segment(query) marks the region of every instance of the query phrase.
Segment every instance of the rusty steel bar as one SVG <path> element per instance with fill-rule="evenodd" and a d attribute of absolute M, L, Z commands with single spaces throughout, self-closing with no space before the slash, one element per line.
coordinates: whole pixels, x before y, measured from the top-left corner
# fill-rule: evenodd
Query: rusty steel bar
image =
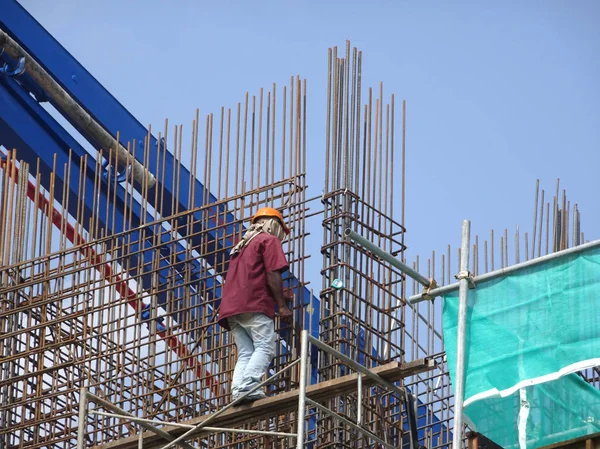
<path fill-rule="evenodd" d="M 76 436 L 79 409 L 76 394 L 84 381 L 108 391 L 108 401 L 159 419 L 184 421 L 200 413 L 212 412 L 229 401 L 228 384 L 235 360 L 230 337 L 215 324 L 218 313 L 216 287 L 203 288 L 204 281 L 218 286 L 223 278 L 204 262 L 200 263 L 200 285 L 192 281 L 189 263 L 231 248 L 237 237 L 228 234 L 230 226 L 248 223 L 249 209 L 255 209 L 267 202 L 283 209 L 292 229 L 304 229 L 307 207 L 304 166 L 306 145 L 305 134 L 306 103 L 305 84 L 294 79 L 298 109 L 278 109 L 294 116 L 284 120 L 294 124 L 295 134 L 286 136 L 294 145 L 292 178 L 275 179 L 272 144 L 260 157 L 271 175 L 260 175 L 253 190 L 244 183 L 246 164 L 228 164 L 231 141 L 224 135 L 221 168 L 221 189 L 228 194 L 218 204 L 193 208 L 194 191 L 190 191 L 190 210 L 165 218 L 157 210 L 157 222 L 142 222 L 141 227 L 110 236 L 94 219 L 89 223 L 80 223 L 83 200 L 92 197 L 97 212 L 97 195 L 103 181 L 96 175 L 93 191 L 86 192 L 80 182 L 76 217 L 70 218 L 61 213 L 67 205 L 51 202 L 45 198 L 58 187 L 51 172 L 50 193 L 41 189 L 39 172 L 30 180 L 14 151 L 10 153 L 9 164 L 0 166 L 0 228 L 3 265 L 0 269 L 0 296 L 18 298 L 15 308 L 2 302 L 0 347 L 17 375 L 1 372 L 0 385 L 4 400 L 0 407 L 1 421 L 13 424 L 0 428 L 0 438 L 27 443 L 31 448 L 56 447 Z M 304 273 L 304 233 L 295 232 L 285 246 L 291 269 L 298 279 L 295 309 L 303 316 L 304 304 L 300 301 L 305 283 L 298 275 Z M 99 443 L 136 433 L 136 427 L 104 416 L 90 418 L 90 438 Z M 206 122 L 206 159 L 202 170 L 209 186 L 213 172 L 218 172 L 219 157 L 213 157 L 212 116 Z M 219 244 L 225 249 L 209 248 L 207 237 L 199 248 L 192 248 L 179 232 L 186 228 L 188 237 L 220 232 Z M 171 138 L 177 161 L 172 168 L 175 179 L 179 173 L 183 139 L 182 126 L 175 126 Z M 194 174 L 200 136 L 198 111 L 192 123 L 190 165 Z M 163 244 L 180 244 L 184 252 L 178 260 L 172 252 L 165 270 L 157 264 Z M 133 190 L 128 187 L 123 213 L 125 227 L 130 227 Z M 237 217 L 235 223 L 225 223 L 223 214 L 208 214 L 210 208 L 226 206 Z M 279 348 L 274 365 L 279 369 L 287 361 L 286 351 L 297 351 L 294 345 Z M 257 167 L 260 162 L 242 150 L 249 142 L 243 141 L 235 146 L 240 156 Z M 141 276 L 152 276 L 153 282 L 148 292 L 141 288 Z M 144 263 L 143 251 L 152 251 L 155 255 L 151 267 Z M 74 175 L 71 169 L 56 166 L 64 180 Z M 14 273 L 22 273 L 22 280 L 16 284 L 4 281 Z M 160 146 L 156 159 L 164 158 L 166 149 L 159 138 Z M 87 158 L 76 162 L 81 172 L 87 169 Z M 171 299 L 161 306 L 156 299 L 162 293 Z M 114 179 L 108 186 L 108 197 L 114 198 Z M 160 188 L 150 194 L 156 199 L 165 194 Z M 15 389 L 19 382 L 26 382 L 27 391 Z M 142 210 L 151 212 L 149 204 L 142 198 Z M 12 320 L 23 324 L 17 328 L 5 325 Z M 286 383 L 280 390 L 294 389 L 295 383 Z M 25 246 L 29 232 L 33 234 L 32 245 Z M 271 116 L 269 140 L 275 133 Z M 147 181 L 141 189 L 145 196 L 149 193 Z M 290 421 L 290 413 L 277 418 Z M 24 202 L 23 191 L 32 199 Z M 228 113 L 226 125 L 229 129 L 231 118 Z M 10 349 L 13 341 L 20 350 Z M 233 440 L 245 441 L 240 434 Z M 202 217 L 201 227 L 195 218 Z"/>

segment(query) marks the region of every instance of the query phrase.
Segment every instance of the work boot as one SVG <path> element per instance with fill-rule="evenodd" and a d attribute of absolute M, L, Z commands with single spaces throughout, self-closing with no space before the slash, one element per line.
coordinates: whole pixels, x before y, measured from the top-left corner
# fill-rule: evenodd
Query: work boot
<path fill-rule="evenodd" d="M 262 390 L 258 390 L 245 397 L 239 402 L 235 405 L 243 405 L 254 402 L 257 400 L 264 399 L 268 396 Z M 245 395 L 242 393 L 231 397 L 234 401 L 239 398 Z"/>

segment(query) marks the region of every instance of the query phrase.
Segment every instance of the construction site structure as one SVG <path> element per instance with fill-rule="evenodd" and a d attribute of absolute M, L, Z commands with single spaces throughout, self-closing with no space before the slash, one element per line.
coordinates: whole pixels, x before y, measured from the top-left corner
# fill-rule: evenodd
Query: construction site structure
<path fill-rule="evenodd" d="M 392 363 L 372 369 L 368 369 L 309 335 L 308 331 L 304 330 L 301 335 L 301 349 L 299 358 L 255 387 L 247 393 L 216 412 L 182 424 L 155 421 L 143 418 L 139 418 L 103 399 L 90 393 L 84 387 L 80 393 L 78 448 L 85 447 L 87 429 L 84 425 L 90 412 L 88 408 L 89 401 L 95 403 L 97 407 L 107 409 L 109 413 L 94 409 L 91 413 L 107 417 L 116 417 L 136 423 L 149 431 L 138 436 L 118 440 L 102 446 L 103 448 L 156 447 L 173 447 L 178 444 L 187 447 L 185 441 L 214 433 L 249 434 L 291 438 L 290 447 L 304 448 L 304 435 L 305 421 L 311 416 L 306 414 L 306 406 L 355 430 L 359 438 L 374 441 L 386 448 L 397 448 L 362 427 L 362 409 L 357 413 L 356 423 L 319 403 L 356 389 L 357 402 L 361 402 L 364 387 L 386 388 L 413 405 L 411 394 L 393 383 L 407 376 L 432 369 L 434 365 L 431 360 L 419 360 L 403 366 L 397 363 Z M 307 386 L 307 375 L 310 370 L 310 345 L 340 360 L 357 374 L 340 377 L 328 382 Z M 253 404 L 238 408 L 246 396 L 257 390 L 266 386 L 285 371 L 295 368 L 297 364 L 300 369 L 299 389 L 257 401 Z M 297 408 L 295 433 L 256 429 L 246 430 L 224 426 L 237 426 L 254 421 L 260 417 L 268 418 L 286 411 L 291 412 Z M 416 431 L 409 434 L 411 447 L 418 447 Z M 156 428 L 154 424 L 166 425 L 166 428 Z M 165 439 L 171 442 L 166 445 L 160 442 Z M 410 417 L 414 422 L 414 414 Z M 221 427 L 213 427 L 216 423 Z"/>
<path fill-rule="evenodd" d="M 0 23 L 0 60 L 7 65 L 0 79 L 0 357 L 0 448 L 150 447 L 269 448 L 278 447 L 359 448 L 392 447 L 448 447 L 452 439 L 454 401 L 444 355 L 439 301 L 407 304 L 410 287 L 405 270 L 391 264 L 388 255 L 407 266 L 404 223 L 406 103 L 384 98 L 383 84 L 362 93 L 362 53 L 347 43 L 343 58 L 335 47 L 329 50 L 326 136 L 322 161 L 310 160 L 310 166 L 325 166 L 325 183 L 311 196 L 307 183 L 307 82 L 294 76 L 287 85 L 246 95 L 238 104 L 202 118 L 197 110 L 186 139 L 183 126 L 166 123 L 155 138 L 152 129 L 144 127 L 14 0 L 6 0 Z M 284 246 L 291 267 L 284 277 L 285 292 L 293 296 L 294 323 L 277 323 L 277 352 L 265 387 L 270 397 L 249 406 L 234 407 L 229 393 L 236 351 L 230 335 L 217 325 L 219 299 L 231 249 L 241 237 L 255 211 L 263 205 L 280 209 L 292 231 Z M 516 231 L 515 262 L 583 243 L 578 206 L 571 206 L 558 186 L 552 205 L 537 195 L 531 243 L 526 232 L 523 257 Z M 438 264 L 434 252 L 423 271 L 418 257 L 410 266 L 416 274 L 411 294 L 451 282 L 451 247 Z M 496 248 L 494 232 L 484 244 L 482 260 L 478 236 L 472 249 L 474 274 L 509 265 L 507 230 Z M 46 109 L 62 114 L 87 141 L 85 148 Z M 321 225 L 321 264 L 315 261 L 312 240 Z M 600 384 L 598 369 L 583 373 L 589 383 Z"/>

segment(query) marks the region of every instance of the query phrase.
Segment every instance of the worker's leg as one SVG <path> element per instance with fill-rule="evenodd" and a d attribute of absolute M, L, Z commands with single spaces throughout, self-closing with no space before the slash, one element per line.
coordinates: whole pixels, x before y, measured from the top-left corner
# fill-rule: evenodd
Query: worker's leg
<path fill-rule="evenodd" d="M 232 379 L 232 399 L 234 400 L 242 394 L 241 384 L 243 383 L 243 376 L 247 365 L 254 351 L 254 347 L 251 336 L 248 333 L 240 323 L 240 321 L 244 322 L 244 314 L 239 315 L 228 318 L 228 320 L 233 338 L 237 349 L 237 360 Z"/>
<path fill-rule="evenodd" d="M 245 368 L 241 385 L 241 389 L 247 391 L 251 389 L 261 382 L 275 354 L 275 345 L 274 322 L 271 318 L 261 313 L 256 313 L 244 322 L 243 326 L 251 338 L 254 346 L 254 351 Z M 266 396 L 260 388 L 255 396 L 260 398 Z"/>

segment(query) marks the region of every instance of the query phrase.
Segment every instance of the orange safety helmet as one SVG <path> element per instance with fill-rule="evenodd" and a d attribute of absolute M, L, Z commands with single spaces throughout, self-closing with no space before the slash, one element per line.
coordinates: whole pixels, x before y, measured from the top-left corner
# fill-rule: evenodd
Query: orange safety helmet
<path fill-rule="evenodd" d="M 253 217 L 251 221 L 253 224 L 257 220 L 264 217 L 273 217 L 277 218 L 280 222 L 286 235 L 290 235 L 290 230 L 286 225 L 283 218 L 282 214 L 277 210 L 273 208 L 269 207 L 263 207 L 258 210 Z"/>

